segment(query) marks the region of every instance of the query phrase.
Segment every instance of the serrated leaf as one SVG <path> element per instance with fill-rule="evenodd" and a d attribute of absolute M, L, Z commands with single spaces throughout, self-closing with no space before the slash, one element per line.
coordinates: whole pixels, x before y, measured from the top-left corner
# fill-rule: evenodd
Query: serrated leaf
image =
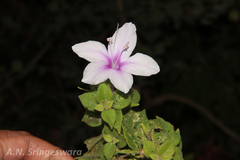
<path fill-rule="evenodd" d="M 116 148 L 115 144 L 111 143 L 106 143 L 104 146 L 103 150 L 104 154 L 104 156 L 105 156 L 107 160 L 111 160 L 113 156 L 115 151 L 115 146 Z"/>
<path fill-rule="evenodd" d="M 81 95 L 79 95 L 79 98 L 83 106 L 89 110 L 89 111 L 93 111 L 95 106 L 98 104 L 96 100 L 96 94 L 92 92 L 88 93 L 85 93 Z"/>
<path fill-rule="evenodd" d="M 113 108 L 118 109 L 122 109 L 128 106 L 129 106 L 129 105 L 131 102 L 131 98 L 130 94 L 125 94 L 122 92 L 118 90 L 114 92 L 113 95 L 114 105 L 113 103 Z"/>
<path fill-rule="evenodd" d="M 108 85 L 104 84 L 106 83 L 101 83 L 98 88 L 97 93 L 97 102 L 99 103 L 103 103 L 107 101 L 110 101 L 112 97 L 112 92 Z"/>
<path fill-rule="evenodd" d="M 149 157 L 149 155 L 152 154 L 157 154 L 157 144 L 153 142 L 148 140 L 142 139 L 143 143 L 144 156 L 145 155 L 148 159 Z"/>
<path fill-rule="evenodd" d="M 122 121 L 123 117 L 122 110 L 115 110 L 116 114 L 116 121 L 114 125 L 114 127 L 118 132 L 120 135 L 121 131 Z"/>
<path fill-rule="evenodd" d="M 161 155 L 169 156 L 173 156 L 173 155 L 175 151 L 175 146 L 172 140 L 168 140 L 170 141 L 165 141 L 164 143 L 159 146 L 158 150 L 158 154 Z"/>
<path fill-rule="evenodd" d="M 83 119 L 82 117 L 82 121 L 89 125 L 89 126 L 93 127 L 97 127 L 101 125 L 102 123 L 102 121 L 100 113 L 94 112 L 93 112 L 86 110 Z"/>
<path fill-rule="evenodd" d="M 98 104 L 98 105 L 94 107 L 94 111 L 95 110 L 102 112 L 104 110 L 104 106 L 102 104 Z"/>
<path fill-rule="evenodd" d="M 106 142 L 112 142 L 113 141 L 113 137 L 111 135 L 107 134 L 103 134 L 103 137 Z"/>
<path fill-rule="evenodd" d="M 106 110 L 101 113 L 101 116 L 104 121 L 109 124 L 110 128 L 112 129 L 116 120 L 116 113 L 114 109 L 108 109 L 110 110 Z"/>

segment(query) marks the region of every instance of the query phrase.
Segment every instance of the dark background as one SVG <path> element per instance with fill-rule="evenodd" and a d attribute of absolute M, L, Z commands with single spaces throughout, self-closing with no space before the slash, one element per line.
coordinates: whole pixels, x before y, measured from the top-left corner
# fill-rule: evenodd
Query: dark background
<path fill-rule="evenodd" d="M 183 152 L 185 160 L 208 160 L 239 159 L 240 153 L 240 141 L 233 137 L 232 133 L 227 134 L 228 129 L 240 134 L 240 44 L 240 27 L 239 12 L 240 2 L 236 0 L 131 0 L 42 0 L 0 0 L 0 129 L 23 130 L 48 141 L 64 149 L 74 149 L 85 150 L 84 140 L 99 134 L 100 128 L 93 129 L 80 121 L 85 111 L 77 97 L 84 92 L 76 87 L 90 88 L 81 82 L 83 71 L 88 62 L 78 57 L 71 49 L 71 45 L 89 40 L 95 40 L 107 44 L 106 38 L 112 36 L 118 23 L 122 26 L 126 22 L 133 22 L 137 28 L 138 41 L 134 53 L 139 52 L 144 53 L 154 58 L 162 68 L 160 73 L 150 77 L 134 77 L 134 88 L 138 89 L 142 96 L 140 109 L 146 109 L 149 117 L 153 118 L 157 115 L 172 123 L 176 128 L 180 128 L 183 144 Z"/>

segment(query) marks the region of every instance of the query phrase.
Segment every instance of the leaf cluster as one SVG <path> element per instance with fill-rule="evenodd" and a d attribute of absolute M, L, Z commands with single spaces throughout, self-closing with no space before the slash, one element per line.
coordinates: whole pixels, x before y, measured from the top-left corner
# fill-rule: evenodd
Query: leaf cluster
<path fill-rule="evenodd" d="M 92 92 L 85 93 L 79 96 L 79 98 L 86 110 L 85 114 L 82 120 L 90 126 L 92 127 L 103 126 L 101 135 L 86 140 L 85 143 L 89 151 L 81 157 L 74 158 L 78 160 L 86 159 L 84 160 L 98 159 L 102 160 L 123 159 L 142 159 L 165 160 L 182 160 L 182 143 L 179 128 L 175 131 L 173 126 L 168 122 L 159 117 L 150 120 L 147 118 L 145 110 L 138 112 L 136 112 L 131 108 L 139 105 L 140 97 L 139 93 L 133 89 L 127 94 L 125 94 L 117 90 L 112 92 L 111 87 L 111 83 L 106 82 L 92 88 Z"/>

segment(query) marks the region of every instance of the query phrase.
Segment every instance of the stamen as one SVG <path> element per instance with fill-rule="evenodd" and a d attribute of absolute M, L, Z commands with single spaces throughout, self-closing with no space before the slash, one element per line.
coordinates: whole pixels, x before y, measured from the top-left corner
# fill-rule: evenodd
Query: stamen
<path fill-rule="evenodd" d="M 115 44 L 117 37 L 119 29 L 119 23 L 117 23 L 116 35 L 114 40 L 113 49 L 115 48 Z"/>
<path fill-rule="evenodd" d="M 129 42 L 127 42 L 123 48 L 122 52 L 121 53 L 129 48 L 128 44 L 129 46 Z"/>
<path fill-rule="evenodd" d="M 118 69 L 119 66 L 118 61 L 124 51 L 126 51 L 129 47 L 129 42 L 127 42 L 124 46 L 121 52 L 118 56 L 116 62 L 115 60 L 114 64 L 112 60 L 113 65 L 112 66 L 113 68 Z"/>
<path fill-rule="evenodd" d="M 115 46 L 115 43 L 117 38 L 119 27 L 119 23 L 117 23 L 117 28 L 115 33 L 116 33 L 114 40 L 112 37 L 108 40 L 111 40 L 111 44 L 113 44 L 112 48 L 111 46 L 110 49 L 110 53 L 112 61 L 112 65 L 114 63 L 113 60 L 112 54 L 113 54 Z"/>
<path fill-rule="evenodd" d="M 112 37 L 108 37 L 110 38 L 107 38 L 107 41 L 112 43 L 113 40 Z"/>

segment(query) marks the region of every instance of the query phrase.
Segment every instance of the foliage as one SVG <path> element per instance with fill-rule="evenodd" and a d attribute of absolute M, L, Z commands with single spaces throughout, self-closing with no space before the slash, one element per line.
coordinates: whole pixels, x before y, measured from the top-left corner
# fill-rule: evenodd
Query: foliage
<path fill-rule="evenodd" d="M 101 135 L 88 139 L 85 142 L 89 151 L 81 157 L 75 158 L 77 160 L 86 159 L 84 160 L 97 159 L 105 160 L 120 159 L 144 159 L 150 158 L 154 160 L 182 160 L 182 144 L 179 129 L 175 131 L 172 125 L 159 117 L 155 119 L 150 120 L 147 118 L 145 110 L 138 112 L 133 111 L 132 107 L 140 101 L 140 96 L 138 92 L 133 89 L 126 95 L 118 90 L 112 92 L 109 82 L 99 84 L 97 91 L 85 93 L 79 96 L 80 101 L 86 109 L 83 121 L 92 127 L 103 126 Z M 96 116 L 99 119 L 96 121 Z"/>

